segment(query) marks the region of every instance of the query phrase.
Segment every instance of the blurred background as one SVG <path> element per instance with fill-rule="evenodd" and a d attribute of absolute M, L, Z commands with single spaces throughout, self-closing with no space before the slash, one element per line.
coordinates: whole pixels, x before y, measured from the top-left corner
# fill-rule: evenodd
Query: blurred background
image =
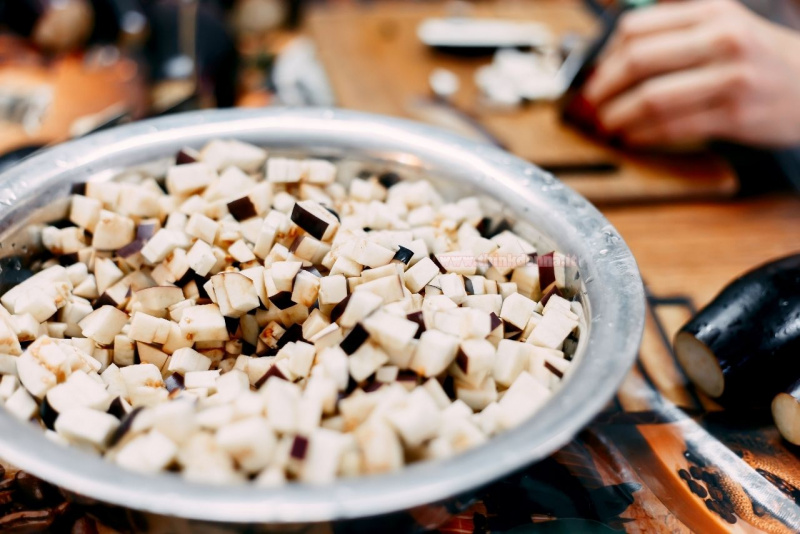
<path fill-rule="evenodd" d="M 0 170 L 48 146 L 122 123 L 184 111 L 219 107 L 333 106 L 403 117 L 432 124 L 507 150 L 552 172 L 599 207 L 632 248 L 645 280 L 649 310 L 640 359 L 622 386 L 614 404 L 575 440 L 552 457 L 487 489 L 477 502 L 440 530 L 449 534 L 501 531 L 555 518 L 585 519 L 593 528 L 564 524 L 565 532 L 607 532 L 606 527 L 634 532 L 723 532 L 733 523 L 737 532 L 786 532 L 753 501 L 753 488 L 734 486 L 731 495 L 712 502 L 699 481 L 721 496 L 713 482 L 722 470 L 698 461 L 683 432 L 725 445 L 723 459 L 756 484 L 764 478 L 800 505 L 800 472 L 795 449 L 781 440 L 772 424 L 743 426 L 738 413 L 729 414 L 693 389 L 672 353 L 671 341 L 677 330 L 731 280 L 765 261 L 797 252 L 800 223 L 800 196 L 785 193 L 794 179 L 800 185 L 800 160 L 789 144 L 800 137 L 800 114 L 795 115 L 799 77 L 774 59 L 782 55 L 800 73 L 800 40 L 733 8 L 739 3 L 705 0 L 682 3 L 730 11 L 730 18 L 697 18 L 721 21 L 741 34 L 739 48 L 751 43 L 764 54 L 748 57 L 765 68 L 756 84 L 767 90 L 784 77 L 783 107 L 757 117 L 764 129 L 738 132 L 753 143 L 718 142 L 663 143 L 657 149 L 632 147 L 603 132 L 577 90 L 592 72 L 592 56 L 613 30 L 621 12 L 649 1 L 549 0 L 416 1 L 296 0 L 0 0 Z M 793 0 L 754 0 L 764 15 L 800 25 L 800 16 L 777 13 Z M 675 65 L 675 54 L 666 54 L 666 74 L 697 64 Z M 723 61 L 710 54 L 704 66 L 714 67 Z M 414 518 L 420 524 L 441 522 L 443 518 Z M 677 31 L 671 47 L 683 45 L 683 34 Z M 777 142 L 770 135 L 780 129 L 788 133 Z M 768 92 L 756 106 L 778 98 Z M 681 425 L 700 420 L 703 430 Z M 674 406 L 684 411 L 674 425 Z M 698 46 L 694 51 L 723 49 Z"/>
<path fill-rule="evenodd" d="M 596 203 L 609 204 L 704 198 L 714 199 L 785 187 L 785 173 L 773 154 L 725 143 L 687 143 L 654 152 L 624 148 L 600 132 L 575 102 L 575 89 L 585 80 L 593 42 L 612 33 L 618 12 L 649 0 L 604 3 L 600 0 L 396 1 L 318 0 L 0 0 L 0 169 L 46 146 L 124 122 L 189 110 L 233 106 L 337 106 L 416 119 L 497 145 L 549 170 Z"/>
<path fill-rule="evenodd" d="M 658 152 L 621 149 L 565 113 L 565 92 L 586 55 L 589 44 L 609 26 L 609 7 L 590 0 L 419 1 L 291 0 L 3 0 L 0 9 L 0 163 L 7 166 L 45 146 L 120 123 L 187 110 L 236 106 L 337 106 L 417 119 L 498 145 L 555 173 L 597 204 L 730 197 L 741 189 L 730 160 L 709 152 L 705 146 L 685 146 Z"/>

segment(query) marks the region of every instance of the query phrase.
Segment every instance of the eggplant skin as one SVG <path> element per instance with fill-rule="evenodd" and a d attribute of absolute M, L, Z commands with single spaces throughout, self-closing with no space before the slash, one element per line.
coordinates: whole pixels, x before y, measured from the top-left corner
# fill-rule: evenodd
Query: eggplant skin
<path fill-rule="evenodd" d="M 745 274 L 731 283 L 679 331 L 693 336 L 707 347 L 715 357 L 724 377 L 724 389 L 718 400 L 721 404 L 731 406 L 746 406 L 759 409 L 767 407 L 774 396 L 800 377 L 800 253 L 763 265 Z"/>
<path fill-rule="evenodd" d="M 793 397 L 796 401 L 800 402 L 800 378 L 799 378 L 785 389 L 784 393 Z"/>

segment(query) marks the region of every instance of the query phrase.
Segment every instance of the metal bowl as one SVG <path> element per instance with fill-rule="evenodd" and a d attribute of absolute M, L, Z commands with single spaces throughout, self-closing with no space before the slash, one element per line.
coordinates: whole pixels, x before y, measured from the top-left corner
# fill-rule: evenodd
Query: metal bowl
<path fill-rule="evenodd" d="M 569 271 L 570 282 L 579 293 L 589 320 L 582 332 L 574 367 L 552 399 L 529 421 L 475 449 L 446 460 L 412 465 L 395 474 L 343 480 L 321 487 L 293 483 L 281 489 L 260 489 L 248 486 L 222 488 L 189 483 L 174 475 L 145 476 L 121 469 L 97 457 L 49 442 L 38 428 L 20 423 L 0 408 L 0 457 L 16 466 L 78 495 L 150 514 L 210 522 L 280 526 L 355 519 L 410 510 L 469 492 L 542 458 L 568 442 L 609 401 L 636 357 L 644 324 L 644 296 L 642 282 L 630 250 L 610 223 L 586 200 L 540 169 L 500 150 L 412 122 L 349 111 L 268 109 L 204 111 L 126 125 L 56 147 L 19 165 L 0 176 L 0 283 L 9 285 L 37 246 L 37 224 L 64 217 L 71 183 L 111 178 L 117 170 L 172 155 L 183 146 L 199 147 L 212 138 L 235 138 L 270 148 L 273 153 L 303 154 L 342 159 L 343 168 L 391 168 L 411 177 L 428 176 L 448 199 L 474 194 L 482 195 L 488 212 L 507 217 L 516 231 L 546 250 L 551 246 L 577 259 L 579 269 Z"/>

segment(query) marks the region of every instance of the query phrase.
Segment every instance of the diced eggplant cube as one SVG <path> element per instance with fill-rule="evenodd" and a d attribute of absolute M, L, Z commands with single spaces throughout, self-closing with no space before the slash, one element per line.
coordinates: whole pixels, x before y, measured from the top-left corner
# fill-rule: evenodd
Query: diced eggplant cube
<path fill-rule="evenodd" d="M 347 355 L 351 355 L 368 339 L 369 333 L 359 324 L 358 323 L 345 337 L 340 344 L 340 346 Z"/>
<path fill-rule="evenodd" d="M 422 376 L 429 377 L 437 376 L 445 370 L 454 361 L 457 354 L 458 346 L 458 338 L 436 330 L 425 330 L 421 335 L 415 351 L 413 357 L 410 368 Z"/>
<path fill-rule="evenodd" d="M 291 220 L 301 228 L 320 241 L 327 241 L 332 239 L 339 226 L 338 219 L 321 205 L 313 201 L 308 200 L 297 202 L 293 207 L 291 215 Z"/>
<path fill-rule="evenodd" d="M 56 420 L 54 425 L 56 432 L 72 442 L 87 444 L 101 448 L 105 447 L 111 435 L 120 424 L 118 419 L 112 415 L 88 408 L 78 408 L 61 414 Z"/>
<path fill-rule="evenodd" d="M 404 275 L 404 281 L 407 288 L 413 293 L 418 293 L 435 277 L 439 275 L 439 269 L 430 258 L 424 258 L 418 262 L 407 270 Z"/>
<path fill-rule="evenodd" d="M 79 324 L 85 337 L 90 338 L 102 345 L 109 345 L 113 343 L 116 335 L 119 334 L 123 326 L 128 322 L 128 315 L 112 306 L 104 305 L 82 319 Z"/>
<path fill-rule="evenodd" d="M 509 429 L 519 425 L 527 419 L 534 413 L 547 401 L 551 394 L 550 390 L 524 370 L 505 393 L 499 402 L 500 408 L 500 423 L 503 428 Z"/>
<path fill-rule="evenodd" d="M 214 168 L 202 162 L 196 162 L 170 167 L 167 172 L 166 181 L 167 191 L 171 194 L 181 197 L 185 197 L 202 190 L 217 180 L 217 174 Z"/>
<path fill-rule="evenodd" d="M 536 303 L 529 299 L 519 294 L 515 293 L 507 297 L 503 302 L 500 314 L 500 318 L 508 322 L 521 330 L 524 329 L 534 310 Z"/>
<path fill-rule="evenodd" d="M 218 306 L 214 304 L 191 306 L 184 311 L 179 323 L 182 335 L 194 342 L 205 341 L 228 340 L 229 338 L 223 315 L 222 315 Z"/>

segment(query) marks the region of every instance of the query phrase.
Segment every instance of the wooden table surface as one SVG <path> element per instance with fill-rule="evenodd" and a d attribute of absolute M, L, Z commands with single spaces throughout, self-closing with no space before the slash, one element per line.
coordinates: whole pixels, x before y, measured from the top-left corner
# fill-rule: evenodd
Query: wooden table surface
<path fill-rule="evenodd" d="M 772 259 L 800 251 L 800 195 L 788 193 L 751 199 L 720 202 L 705 202 L 607 208 L 602 210 L 626 241 L 634 253 L 646 283 L 653 293 L 661 295 L 684 294 L 690 296 L 696 305 L 704 305 L 725 285 L 738 275 L 753 267 Z"/>
<path fill-rule="evenodd" d="M 441 126 L 454 126 L 453 114 L 430 104 L 428 79 L 435 67 L 447 68 L 459 77 L 461 87 L 452 100 L 459 109 L 473 116 L 496 138 L 518 156 L 546 167 L 568 163 L 611 163 L 618 167 L 614 172 L 558 176 L 593 201 L 604 203 L 643 200 L 731 196 L 738 187 L 732 171 L 720 158 L 707 155 L 646 155 L 614 150 L 561 123 L 556 106 L 551 103 L 535 103 L 520 109 L 502 110 L 485 105 L 474 82 L 476 68 L 491 62 L 487 57 L 467 58 L 436 52 L 422 44 L 416 34 L 417 27 L 425 18 L 446 16 L 453 11 L 444 3 L 379 2 L 348 4 L 319 4 L 309 14 L 307 30 L 317 44 L 317 53 L 328 75 L 338 106 L 421 120 Z M 537 21 L 545 24 L 556 39 L 568 33 L 591 35 L 595 19 L 576 1 L 540 0 L 536 2 L 505 1 L 470 4 L 469 13 L 478 16 Z"/>

